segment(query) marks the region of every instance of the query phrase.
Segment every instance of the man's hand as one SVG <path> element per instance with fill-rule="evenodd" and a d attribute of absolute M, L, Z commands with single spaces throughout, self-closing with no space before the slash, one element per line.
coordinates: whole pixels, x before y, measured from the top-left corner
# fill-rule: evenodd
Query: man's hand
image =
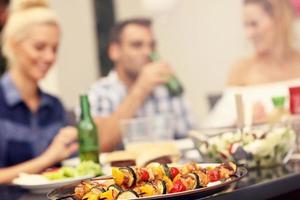
<path fill-rule="evenodd" d="M 67 127 L 60 129 L 60 130 L 58 134 L 57 134 L 52 142 L 45 152 L 41 155 L 46 161 L 52 163 L 50 164 L 54 164 L 63 160 L 67 158 L 77 151 L 78 149 L 78 143 L 76 142 L 77 138 L 77 129 L 73 127 Z"/>
<path fill-rule="evenodd" d="M 94 118 L 98 128 L 101 140 L 100 141 L 101 151 L 110 151 L 114 150 L 117 145 L 122 141 L 122 137 L 120 131 L 120 124 L 123 119 L 128 119 L 134 117 L 138 110 L 142 107 L 144 103 L 152 92 L 155 86 L 166 83 L 169 79 L 173 72 L 167 63 L 159 61 L 161 62 L 156 62 L 150 63 L 144 66 L 138 76 L 134 83 L 130 88 L 130 90 L 126 96 L 114 112 L 110 116 L 106 117 L 100 117 Z"/>
<path fill-rule="evenodd" d="M 170 66 L 165 62 L 159 61 L 160 62 L 156 62 L 150 63 L 144 66 L 134 86 L 138 88 L 146 94 L 147 94 L 151 93 L 155 86 L 166 83 L 169 79 L 173 72 Z"/>

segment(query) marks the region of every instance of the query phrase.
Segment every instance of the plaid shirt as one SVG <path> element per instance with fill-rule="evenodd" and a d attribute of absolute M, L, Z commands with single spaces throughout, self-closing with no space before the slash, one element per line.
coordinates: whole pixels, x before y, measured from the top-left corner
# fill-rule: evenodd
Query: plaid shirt
<path fill-rule="evenodd" d="M 195 128 L 194 117 L 192 116 L 190 111 L 185 100 L 182 96 L 176 97 L 171 97 L 166 87 L 162 86 L 157 86 L 154 90 L 151 96 L 149 96 L 146 100 L 144 104 L 137 112 L 134 117 L 135 118 L 154 117 L 152 116 L 164 114 L 169 115 L 171 114 L 173 118 L 172 128 L 174 131 L 176 138 L 181 138 L 187 135 L 188 130 Z M 111 71 L 108 76 L 97 81 L 90 89 L 88 94 L 91 106 L 91 112 L 93 116 L 98 116 L 105 117 L 116 111 L 118 107 L 127 95 L 128 90 L 126 86 L 122 83 L 118 77 L 117 73 L 115 71 Z"/>
<path fill-rule="evenodd" d="M 6 73 L 0 78 L 0 155 L 0 168 L 14 165 L 31 159 L 38 156 L 47 149 L 48 146 L 58 132 L 60 128 L 64 127 L 67 123 L 66 113 L 60 101 L 56 98 L 40 91 L 40 97 L 41 101 L 37 112 L 33 113 L 30 111 L 24 102 L 19 91 L 12 80 L 10 74 Z"/>

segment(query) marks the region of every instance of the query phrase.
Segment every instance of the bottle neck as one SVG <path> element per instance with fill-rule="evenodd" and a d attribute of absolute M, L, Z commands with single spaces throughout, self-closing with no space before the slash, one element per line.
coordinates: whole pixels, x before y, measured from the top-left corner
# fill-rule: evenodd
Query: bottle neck
<path fill-rule="evenodd" d="M 81 120 L 87 120 L 91 119 L 90 109 L 89 100 L 88 102 L 88 97 L 86 95 L 82 95 L 80 98 L 81 108 L 81 117 L 80 115 Z"/>
<path fill-rule="evenodd" d="M 284 107 L 286 97 L 285 99 L 285 96 L 275 96 L 277 97 L 272 97 L 272 100 L 274 107 L 278 108 L 283 107 Z"/>

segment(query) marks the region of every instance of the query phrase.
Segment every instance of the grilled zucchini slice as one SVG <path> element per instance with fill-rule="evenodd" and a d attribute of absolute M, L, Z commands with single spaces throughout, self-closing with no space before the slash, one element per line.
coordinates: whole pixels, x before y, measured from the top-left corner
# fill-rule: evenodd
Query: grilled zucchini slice
<path fill-rule="evenodd" d="M 167 193 L 167 189 L 166 182 L 163 180 L 158 180 L 156 183 L 157 188 L 160 194 L 166 194 Z"/>
<path fill-rule="evenodd" d="M 201 187 L 200 180 L 199 176 L 195 173 L 189 173 L 188 176 L 192 178 L 194 181 L 194 186 L 193 184 L 192 189 L 197 189 Z"/>
<path fill-rule="evenodd" d="M 112 190 L 114 195 L 114 196 L 118 196 L 122 191 L 123 193 L 123 189 L 117 185 L 115 184 L 111 185 L 106 189 L 108 190 Z"/>
<path fill-rule="evenodd" d="M 137 180 L 137 177 L 135 171 L 130 167 L 123 167 L 125 168 L 120 168 L 120 171 L 122 171 L 128 179 L 125 184 L 126 184 L 127 187 L 131 187 L 135 185 Z"/>
<path fill-rule="evenodd" d="M 103 188 L 98 186 L 96 186 L 92 188 L 91 191 L 91 192 L 96 194 L 100 194 L 104 192 L 105 192 L 107 191 Z"/>
<path fill-rule="evenodd" d="M 172 179 L 171 175 L 170 170 L 167 164 L 162 164 L 161 166 L 164 173 L 164 175 L 165 175 L 171 179 Z"/>
<path fill-rule="evenodd" d="M 129 190 L 127 191 L 122 192 L 117 196 L 117 200 L 122 200 L 135 199 L 139 197 L 137 193 L 135 191 Z"/>

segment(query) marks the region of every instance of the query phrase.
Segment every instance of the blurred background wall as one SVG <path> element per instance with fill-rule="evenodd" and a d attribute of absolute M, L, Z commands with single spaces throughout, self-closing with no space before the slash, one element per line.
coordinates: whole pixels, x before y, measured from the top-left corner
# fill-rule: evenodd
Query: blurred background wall
<path fill-rule="evenodd" d="M 113 3 L 116 20 L 139 16 L 147 16 L 152 18 L 154 23 L 154 29 L 157 39 L 159 52 L 164 59 L 170 62 L 176 71 L 179 77 L 185 86 L 187 97 L 198 116 L 199 121 L 206 114 L 208 107 L 206 99 L 208 94 L 218 93 L 224 88 L 229 67 L 240 58 L 248 54 L 251 49 L 245 39 L 242 27 L 242 15 L 241 6 L 242 0 L 228 0 L 224 1 L 216 0 L 191 0 L 187 1 L 181 0 L 114 0 Z M 66 107 L 72 108 L 76 105 L 79 93 L 87 89 L 89 85 L 97 79 L 100 75 L 98 53 L 99 47 L 96 30 L 95 9 L 95 2 L 100 0 L 52 0 L 52 5 L 58 12 L 61 17 L 61 21 L 63 29 L 63 38 L 57 65 L 43 85 L 47 90 L 59 95 L 64 102 Z"/>
<path fill-rule="evenodd" d="M 98 50 L 95 23 L 94 3 L 93 0 L 51 0 L 51 5 L 57 12 L 60 18 L 62 29 L 62 39 L 59 51 L 59 56 L 55 66 L 51 69 L 51 73 L 47 76 L 46 80 L 42 83 L 42 87 L 51 93 L 56 94 L 63 100 L 64 104 L 68 109 L 72 109 L 78 102 L 78 97 L 80 93 L 86 91 L 90 84 L 94 82 L 99 76 L 99 61 L 97 55 Z"/>

